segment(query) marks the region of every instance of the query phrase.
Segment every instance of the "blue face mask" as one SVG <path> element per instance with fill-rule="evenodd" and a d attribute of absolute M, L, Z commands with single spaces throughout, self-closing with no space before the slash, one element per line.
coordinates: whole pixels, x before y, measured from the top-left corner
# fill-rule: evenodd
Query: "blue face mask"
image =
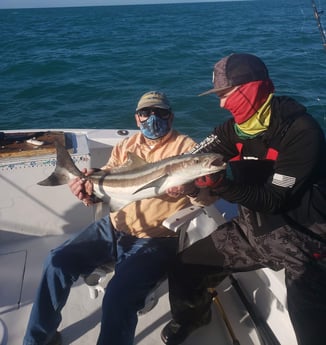
<path fill-rule="evenodd" d="M 140 129 L 142 133 L 146 138 L 155 140 L 156 139 L 160 138 L 165 135 L 170 131 L 169 118 L 168 119 L 164 119 L 159 117 L 154 114 L 152 114 L 146 120 L 141 122 L 140 125 Z"/>

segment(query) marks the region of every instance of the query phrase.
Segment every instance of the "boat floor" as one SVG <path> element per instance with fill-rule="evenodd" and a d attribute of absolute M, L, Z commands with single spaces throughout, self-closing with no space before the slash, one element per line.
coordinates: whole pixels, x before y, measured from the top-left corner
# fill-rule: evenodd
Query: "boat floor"
<path fill-rule="evenodd" d="M 50 249 L 56 247 L 66 239 L 68 235 L 41 237 L 27 237 L 20 235 L 8 241 L 6 232 L 0 231 L 0 267 L 2 280 L 0 287 L 0 345 L 21 345 L 28 320 L 36 289 L 40 279 L 43 262 Z M 63 344 L 74 344 L 83 345 L 95 344 L 99 331 L 101 316 L 101 309 L 102 293 L 95 299 L 90 298 L 89 289 L 81 278 L 74 284 L 67 303 L 62 313 L 63 318 L 59 329 L 62 333 Z M 158 302 L 152 310 L 139 317 L 134 344 L 145 345 L 163 344 L 160 339 L 161 328 L 171 319 L 168 297 L 168 287 L 166 279 L 156 291 Z M 218 288 L 220 299 L 223 305 L 228 306 L 227 312 L 241 345 L 255 345 L 260 343 L 253 324 L 239 298 L 226 279 Z M 220 314 L 212 304 L 212 320 L 210 324 L 195 331 L 183 344 L 192 345 L 232 344 L 230 336 Z"/>

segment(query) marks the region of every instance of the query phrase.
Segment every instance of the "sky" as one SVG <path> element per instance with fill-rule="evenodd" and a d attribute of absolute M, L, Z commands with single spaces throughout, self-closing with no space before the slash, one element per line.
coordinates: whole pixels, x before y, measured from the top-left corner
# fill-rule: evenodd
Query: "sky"
<path fill-rule="evenodd" d="M 24 8 L 47 7 L 56 7 L 79 6 L 86 6 L 109 5 L 117 5 L 140 4 L 151 4 L 166 3 L 189 2 L 211 2 L 224 1 L 222 0 L 155 0 L 94 0 L 0 0 L 0 9 L 13 8 Z"/>

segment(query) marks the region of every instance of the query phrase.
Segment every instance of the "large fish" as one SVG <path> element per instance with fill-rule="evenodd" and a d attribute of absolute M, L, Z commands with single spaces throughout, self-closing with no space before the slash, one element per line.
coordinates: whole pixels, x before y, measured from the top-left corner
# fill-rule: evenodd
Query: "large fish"
<path fill-rule="evenodd" d="M 94 195 L 103 201 L 109 203 L 111 211 L 117 211 L 133 201 L 154 197 L 164 194 L 168 188 L 182 185 L 190 182 L 194 180 L 198 177 L 213 173 L 226 169 L 226 163 L 223 162 L 221 155 L 212 153 L 184 154 L 168 158 L 152 163 L 147 163 L 137 156 L 130 153 L 128 155 L 128 162 L 123 166 L 119 168 L 114 168 L 109 171 L 97 171 L 88 176 L 86 176 L 77 168 L 67 150 L 60 144 L 56 142 L 57 157 L 55 171 L 47 178 L 37 184 L 44 186 L 54 186 L 68 183 L 73 178 L 78 177 L 89 180 L 93 183 Z"/>

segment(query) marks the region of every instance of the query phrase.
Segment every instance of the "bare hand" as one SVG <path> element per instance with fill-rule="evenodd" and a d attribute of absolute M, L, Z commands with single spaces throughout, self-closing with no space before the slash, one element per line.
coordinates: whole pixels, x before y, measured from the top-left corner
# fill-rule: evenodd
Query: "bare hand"
<path fill-rule="evenodd" d="M 92 204 L 92 200 L 91 196 L 93 192 L 93 186 L 92 182 L 83 178 L 77 177 L 75 179 L 71 180 L 68 184 L 70 189 L 73 194 L 87 206 Z M 82 172 L 87 176 L 91 174 L 92 174 L 92 170 L 87 171 L 87 169 L 83 169 Z"/>

